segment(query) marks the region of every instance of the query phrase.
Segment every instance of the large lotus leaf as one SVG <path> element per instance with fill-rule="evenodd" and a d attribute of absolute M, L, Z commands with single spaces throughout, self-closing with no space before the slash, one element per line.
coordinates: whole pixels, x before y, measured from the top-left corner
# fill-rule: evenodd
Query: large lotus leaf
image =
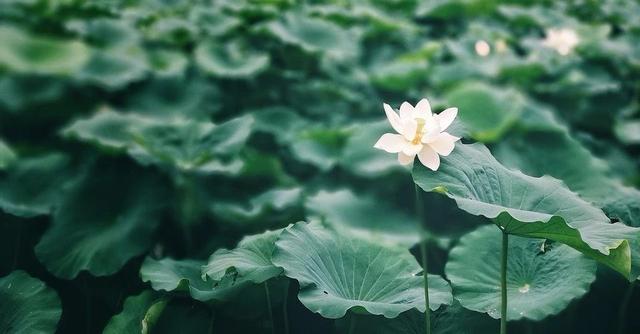
<path fill-rule="evenodd" d="M 292 188 L 275 188 L 267 191 L 251 199 L 249 207 L 236 203 L 224 202 L 222 201 L 214 203 L 211 207 L 213 213 L 227 222 L 234 225 L 239 228 L 246 228 L 251 225 L 258 225 L 262 226 L 276 224 L 282 226 L 284 222 L 291 221 L 291 218 L 300 214 L 302 203 L 302 188 L 296 187 Z"/>
<path fill-rule="evenodd" d="M 55 333 L 59 319 L 62 313 L 61 303 L 57 293 L 40 280 L 32 277 L 24 271 L 19 270 L 11 273 L 7 276 L 0 278 L 0 332 L 5 333 L 44 334 Z"/>
<path fill-rule="evenodd" d="M 434 172 L 419 164 L 414 165 L 413 174 L 414 180 L 423 190 L 440 192 L 455 200 L 459 208 L 474 215 L 484 216 L 491 219 L 511 234 L 529 237 L 550 239 L 564 243 L 608 265 L 626 277 L 630 275 L 630 254 L 628 240 L 637 240 L 639 230 L 620 223 L 612 224 L 603 212 L 582 199 L 568 189 L 559 181 L 548 176 L 536 178 L 506 168 L 495 159 L 486 147 L 480 144 L 458 144 L 450 155 L 444 158 L 438 171 Z"/>
<path fill-rule="evenodd" d="M 123 150 L 127 148 L 133 140 L 131 133 L 133 127 L 140 126 L 150 121 L 143 117 L 133 114 L 127 114 L 115 112 L 108 108 L 102 108 L 90 118 L 77 120 L 62 130 L 63 136 L 73 138 L 82 141 L 89 142 L 107 149 L 118 150 Z"/>
<path fill-rule="evenodd" d="M 416 218 L 378 199 L 368 196 L 357 196 L 349 190 L 344 189 L 333 192 L 321 191 L 307 199 L 306 208 L 309 213 L 320 217 L 328 224 L 332 226 L 337 230 L 346 232 L 353 236 L 365 239 L 377 244 L 410 248 L 420 240 L 420 228 Z"/>
<path fill-rule="evenodd" d="M 628 225 L 640 227 L 640 190 L 624 186 L 622 183 L 608 175 L 609 171 L 605 161 L 600 160 L 592 155 L 589 151 L 565 132 L 559 131 L 538 131 L 514 134 L 496 146 L 496 157 L 507 166 L 520 169 L 527 174 L 535 176 L 549 175 L 561 180 L 571 189 L 587 200 L 601 207 L 608 216 L 620 220 Z M 637 278 L 640 274 L 640 241 L 631 239 L 632 264 L 632 276 Z M 546 159 L 539 159 L 542 155 Z"/>
<path fill-rule="evenodd" d="M 244 46 L 238 42 L 222 43 L 215 41 L 210 40 L 201 42 L 195 50 L 195 60 L 202 70 L 216 76 L 228 78 L 245 78 L 257 75 L 269 66 L 270 58 L 268 54 L 249 50 Z"/>
<path fill-rule="evenodd" d="M 359 53 L 357 48 L 358 42 L 352 33 L 331 22 L 321 19 L 290 13 L 283 16 L 281 20 L 271 22 L 266 25 L 266 29 L 284 42 L 290 44 L 295 45 L 307 52 L 313 53 L 320 52 L 324 52 L 331 56 L 339 58 L 350 57 Z"/>
<path fill-rule="evenodd" d="M 70 176 L 67 170 L 69 166 L 69 160 L 66 156 L 56 153 L 51 153 L 43 156 L 21 159 L 12 164 L 5 174 L 0 176 L 0 209 L 15 216 L 30 217 L 49 214 L 61 198 L 60 194 L 63 192 Z"/>
<path fill-rule="evenodd" d="M 636 144 L 640 144 L 640 120 L 628 120 L 620 121 L 616 124 L 614 129 L 616 135 L 618 139 L 624 143 L 629 145 Z"/>
<path fill-rule="evenodd" d="M 5 170 L 9 165 L 15 161 L 17 157 L 15 153 L 13 151 L 4 141 L 0 140 L 0 171 Z"/>
<path fill-rule="evenodd" d="M 188 64 L 188 58 L 181 52 L 164 49 L 153 49 L 147 51 L 147 60 L 154 73 L 159 76 L 179 76 L 183 74 Z"/>
<path fill-rule="evenodd" d="M 359 176 L 376 177 L 396 171 L 405 171 L 407 170 L 397 163 L 397 157 L 380 150 L 374 149 L 371 143 L 375 143 L 383 134 L 391 131 L 388 121 L 384 121 L 361 123 L 355 125 L 352 131 L 352 135 L 348 138 L 339 162 L 341 166 Z"/>
<path fill-rule="evenodd" d="M 562 311 L 571 301 L 584 295 L 595 278 L 596 263 L 578 252 L 565 245 L 552 243 L 547 246 L 547 241 L 513 236 L 509 237 L 507 269 L 507 320 L 517 320 L 523 318 L 539 320 Z M 501 272 L 500 260 L 502 232 L 494 226 L 483 226 L 464 236 L 450 254 L 445 271 L 452 284 L 455 298 L 465 307 L 475 311 L 488 313 L 493 318 L 500 318 L 501 294 L 500 286 Z"/>
<path fill-rule="evenodd" d="M 538 131 L 536 132 L 520 133 L 512 135 L 508 139 L 496 146 L 495 152 L 498 159 L 507 166 L 519 169 L 531 176 L 550 175 L 563 181 L 569 188 L 588 200 L 603 208 L 607 215 L 633 226 L 640 226 L 640 191 L 626 186 L 611 176 L 606 162 L 597 158 L 577 141 L 569 136 L 566 132 L 554 131 Z M 542 154 L 546 156 L 544 160 L 539 158 Z"/>
<path fill-rule="evenodd" d="M 402 59 L 400 59 L 387 62 L 383 62 L 373 65 L 371 71 L 373 84 L 385 89 L 399 91 L 405 91 L 421 84 L 420 83 L 425 81 L 428 76 L 428 67 L 427 63 L 423 58 L 418 61 L 410 61 Z"/>
<path fill-rule="evenodd" d="M 163 312 L 169 300 L 158 296 L 152 291 L 146 290 L 138 295 L 128 297 L 125 301 L 122 311 L 111 318 L 107 324 L 103 332 L 105 334 L 134 333 L 138 333 L 145 334 L 150 333 L 159 318 Z"/>
<path fill-rule="evenodd" d="M 280 299 L 284 291 L 283 280 L 277 281 L 270 280 L 262 284 L 258 285 L 234 273 L 227 274 L 218 281 L 206 281 L 202 279 L 202 267 L 207 263 L 197 260 L 175 260 L 168 258 L 156 260 L 147 257 L 140 270 L 140 275 L 143 281 L 149 282 L 154 290 L 165 291 L 178 295 L 188 295 L 197 300 L 210 303 L 225 303 L 226 307 L 238 308 L 245 311 L 246 315 L 264 312 L 266 307 L 265 294 L 265 287 L 268 286 L 273 303 Z M 255 302 L 247 305 L 246 298 L 252 298 Z"/>
<path fill-rule="evenodd" d="M 7 107 L 2 111 L 14 112 L 33 106 L 54 101 L 62 96 L 66 88 L 65 81 L 58 78 L 38 75 L 23 75 L 17 74 L 15 75 L 3 75 L 0 79 L 0 105 Z"/>
<path fill-rule="evenodd" d="M 183 172 L 193 171 L 202 173 L 221 172 L 236 173 L 241 167 L 241 162 L 237 160 L 226 161 L 219 158 L 227 158 L 238 153 L 243 147 L 251 132 L 253 121 L 252 116 L 242 116 L 218 125 L 211 123 L 180 119 L 176 119 L 172 121 L 158 121 L 146 124 L 142 127 L 137 127 L 133 129 L 134 144 L 129 148 L 129 154 L 138 161 L 144 164 L 155 164 L 168 166 Z"/>
<path fill-rule="evenodd" d="M 221 105 L 220 91 L 215 83 L 207 80 L 203 76 L 191 77 L 186 82 L 183 76 L 171 76 L 167 75 L 144 83 L 134 91 L 128 92 L 123 110 L 128 110 L 156 118 L 163 118 L 186 117 L 196 120 L 209 120 L 214 113 L 218 111 Z"/>
<path fill-rule="evenodd" d="M 291 152 L 294 157 L 299 160 L 310 164 L 324 171 L 327 171 L 334 167 L 338 162 L 342 153 L 342 150 L 348 137 L 348 132 L 343 129 L 334 129 L 319 128 L 315 129 L 311 129 L 300 132 L 291 144 Z"/>
<path fill-rule="evenodd" d="M 235 249 L 230 250 L 224 249 L 220 249 L 213 253 L 208 262 L 202 269 L 202 278 L 206 280 L 211 279 L 215 281 L 220 281 L 227 275 L 235 272 L 240 277 L 246 280 L 256 283 L 261 283 L 269 279 L 277 276 L 281 274 L 282 268 L 276 267 L 272 262 L 272 255 L 275 248 L 275 243 L 282 230 L 268 231 L 261 234 L 248 236 L 243 238 Z"/>
<path fill-rule="evenodd" d="M 300 130 L 308 126 L 308 122 L 300 116 L 296 110 L 282 106 L 275 106 L 264 108 L 250 111 L 255 119 L 255 131 L 264 132 L 273 135 L 278 143 L 282 145 L 287 145 L 294 141 Z"/>
<path fill-rule="evenodd" d="M 126 149 L 128 154 L 143 165 L 153 164 L 176 169 L 182 172 L 215 173 L 238 173 L 242 167 L 242 162 L 237 159 L 232 159 L 243 147 L 251 132 L 253 121 L 252 116 L 242 116 L 218 125 L 212 123 L 176 118 L 164 120 L 133 114 L 124 114 L 102 109 L 89 119 L 75 121 L 63 131 L 65 135 L 113 149 Z"/>
<path fill-rule="evenodd" d="M 110 18 L 90 18 L 92 19 L 82 20 L 78 19 L 67 22 L 66 28 L 75 32 L 85 39 L 90 41 L 92 45 L 105 49 L 120 47 L 136 44 L 140 42 L 140 37 L 138 32 L 133 26 L 130 21 Z"/>
<path fill-rule="evenodd" d="M 524 107 L 524 97 L 516 91 L 492 86 L 482 83 L 473 82 L 464 84 L 454 89 L 447 94 L 446 98 L 448 105 L 454 106 L 458 108 L 458 117 L 470 132 L 473 138 L 485 142 L 490 142 L 499 139 L 514 123 L 518 118 L 522 112 Z"/>
<path fill-rule="evenodd" d="M 81 68 L 86 63 L 89 58 L 89 48 L 84 44 L 78 41 L 66 40 L 61 40 L 48 37 L 43 37 L 31 35 L 25 32 L 9 26 L 0 26 L 0 38 L 3 42 L 3 46 L 0 50 L 0 68 L 4 68 L 12 71 L 39 74 L 52 75 L 61 75 L 73 73 Z"/>
<path fill-rule="evenodd" d="M 242 21 L 235 17 L 222 12 L 217 8 L 204 5 L 206 6 L 193 6 L 190 13 L 189 18 L 194 24 L 208 36 L 217 36 L 222 35 L 235 28 L 241 25 Z"/>
<path fill-rule="evenodd" d="M 406 250 L 386 248 L 363 240 L 350 238 L 328 230 L 315 223 L 300 222 L 284 230 L 276 243 L 277 247 L 273 257 L 273 263 L 285 269 L 285 275 L 298 281 L 301 287 L 298 298 L 308 309 L 327 318 L 341 318 L 350 310 L 357 313 L 368 313 L 393 318 L 405 311 L 412 309 L 425 310 L 423 279 L 419 274 L 422 270 L 413 256 Z M 450 304 L 452 299 L 450 289 L 447 282 L 439 276 L 429 274 L 430 309 L 436 310 L 443 304 Z"/>
<path fill-rule="evenodd" d="M 96 276 L 110 275 L 118 271 L 127 261 L 147 250 L 151 245 L 153 234 L 161 219 L 161 213 L 166 197 L 166 190 L 162 185 L 162 180 L 145 170 L 140 169 L 120 161 L 98 161 L 91 167 L 89 172 L 73 185 L 54 213 L 52 226 L 47 230 L 35 248 L 36 255 L 49 271 L 58 277 L 71 280 L 81 271 L 85 270 Z"/>
<path fill-rule="evenodd" d="M 78 72 L 76 78 L 80 81 L 84 83 L 94 84 L 108 90 L 117 90 L 135 81 L 139 81 L 147 75 L 148 67 L 146 56 L 143 50 L 136 47 L 131 48 L 103 51 L 95 51 L 86 65 L 82 70 Z"/>
<path fill-rule="evenodd" d="M 195 299 L 203 301 L 210 300 L 216 298 L 217 294 L 214 290 L 214 283 L 204 281 L 201 276 L 201 267 L 206 263 L 198 260 L 176 260 L 169 258 L 157 260 L 147 257 L 141 267 L 140 276 L 144 282 L 149 282 L 154 290 L 181 293 L 186 293 Z"/>

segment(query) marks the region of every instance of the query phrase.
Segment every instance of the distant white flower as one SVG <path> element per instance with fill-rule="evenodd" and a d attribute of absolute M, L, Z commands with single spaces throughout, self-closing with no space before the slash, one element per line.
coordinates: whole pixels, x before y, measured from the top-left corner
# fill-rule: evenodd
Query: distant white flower
<path fill-rule="evenodd" d="M 399 134 L 386 133 L 377 141 L 374 147 L 392 153 L 398 153 L 398 161 L 404 165 L 410 164 L 417 155 L 420 162 L 425 166 L 434 171 L 438 169 L 440 164 L 440 159 L 439 155 L 446 156 L 450 154 L 454 148 L 455 144 L 460 138 L 444 132 L 454 120 L 458 113 L 458 108 L 449 108 L 438 114 L 433 114 L 428 100 L 423 98 L 414 108 L 409 102 L 404 102 L 400 107 L 399 116 L 389 104 L 383 104 L 386 115 L 392 127 Z"/>
<path fill-rule="evenodd" d="M 479 56 L 485 57 L 489 55 L 491 50 L 489 43 L 483 40 L 479 40 L 474 44 L 475 51 Z"/>
<path fill-rule="evenodd" d="M 542 41 L 542 45 L 556 50 L 559 54 L 564 56 L 569 54 L 579 43 L 579 38 L 577 34 L 574 30 L 568 28 L 564 28 L 558 29 L 551 28 L 546 30 L 546 38 Z"/>
<path fill-rule="evenodd" d="M 500 39 L 496 41 L 496 52 L 499 53 L 503 53 L 507 51 L 508 47 L 506 42 L 504 39 Z"/>

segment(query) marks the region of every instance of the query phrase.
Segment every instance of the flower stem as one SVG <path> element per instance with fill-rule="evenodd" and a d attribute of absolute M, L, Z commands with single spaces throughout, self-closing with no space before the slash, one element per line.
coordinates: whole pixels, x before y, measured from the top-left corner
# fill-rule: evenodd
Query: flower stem
<path fill-rule="evenodd" d="M 348 333 L 350 334 L 354 334 L 355 333 L 356 323 L 356 314 L 354 313 L 352 313 L 350 317 L 350 324 Z"/>
<path fill-rule="evenodd" d="M 269 318 L 270 320 L 272 333 L 275 334 L 275 327 L 273 314 L 269 289 L 267 280 L 266 282 L 265 280 L 264 284 L 266 300 Z"/>
<path fill-rule="evenodd" d="M 508 234 L 504 231 L 502 231 L 502 240 L 501 263 L 501 282 L 500 286 L 501 290 L 501 301 L 500 334 L 507 334 L 507 289 L 506 285 L 507 267 L 508 243 Z"/>
<path fill-rule="evenodd" d="M 424 225 L 424 208 L 420 189 L 416 184 L 415 186 L 416 211 L 418 217 L 419 227 L 421 232 L 420 245 L 420 249 L 423 271 L 424 296 L 425 298 L 425 328 L 426 334 L 431 334 L 431 324 L 429 303 L 428 280 L 427 236 L 426 229 Z"/>
<path fill-rule="evenodd" d="M 289 280 L 287 280 L 287 284 L 285 286 L 284 296 L 283 300 L 283 304 L 282 308 L 283 316 L 284 332 L 285 334 L 289 334 L 289 330 L 288 309 L 288 294 L 290 286 L 290 284 Z"/>
<path fill-rule="evenodd" d="M 627 314 L 630 301 L 633 294 L 634 288 L 636 284 L 634 283 L 630 283 L 626 290 L 619 310 L 618 319 L 618 333 L 622 334 L 626 333 L 626 326 Z"/>

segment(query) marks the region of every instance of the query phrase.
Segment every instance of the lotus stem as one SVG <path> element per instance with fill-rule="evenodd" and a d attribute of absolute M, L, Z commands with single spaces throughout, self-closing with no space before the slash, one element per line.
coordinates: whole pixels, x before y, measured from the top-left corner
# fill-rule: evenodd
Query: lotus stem
<path fill-rule="evenodd" d="M 268 281 L 265 281 L 264 284 L 265 291 L 266 301 L 268 312 L 269 317 L 271 325 L 271 330 L 273 334 L 275 334 L 275 327 L 273 313 L 271 304 L 270 291 L 269 293 Z"/>
<path fill-rule="evenodd" d="M 508 243 L 508 233 L 502 231 L 502 239 L 501 262 L 501 282 L 500 286 L 501 290 L 501 311 L 500 316 L 500 334 L 506 334 L 507 332 L 507 279 L 506 281 L 507 271 Z"/>
<path fill-rule="evenodd" d="M 350 324 L 348 333 L 350 334 L 354 334 L 355 333 L 356 323 L 356 316 L 358 316 L 354 313 L 352 313 L 350 319 Z"/>
<path fill-rule="evenodd" d="M 290 286 L 290 282 L 288 279 L 285 287 L 282 310 L 283 314 L 284 334 L 289 334 L 289 330 L 288 309 L 287 311 L 288 303 L 288 294 Z"/>
<path fill-rule="evenodd" d="M 424 219 L 424 208 L 420 189 L 416 184 L 415 187 L 416 210 L 418 218 L 419 226 L 421 232 L 420 239 L 420 249 L 423 272 L 424 295 L 425 299 L 425 330 L 426 334 L 431 334 L 431 323 L 429 303 L 428 278 L 427 236 Z"/>
<path fill-rule="evenodd" d="M 622 334 L 626 333 L 626 325 L 627 315 L 629 304 L 631 300 L 635 286 L 635 281 L 629 284 L 626 290 L 621 303 L 618 316 L 618 334 Z"/>

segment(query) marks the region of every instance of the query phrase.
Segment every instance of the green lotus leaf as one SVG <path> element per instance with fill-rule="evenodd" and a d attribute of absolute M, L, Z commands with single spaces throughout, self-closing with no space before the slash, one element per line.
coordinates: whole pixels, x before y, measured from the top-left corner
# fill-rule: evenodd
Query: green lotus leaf
<path fill-rule="evenodd" d="M 196 300 L 211 303 L 224 303 L 228 307 L 238 307 L 250 313 L 262 312 L 266 305 L 264 300 L 266 280 L 263 284 L 258 285 L 240 276 L 235 272 L 225 275 L 218 281 L 206 281 L 202 279 L 202 269 L 206 262 L 197 260 L 177 260 L 166 258 L 159 260 L 146 258 L 140 270 L 140 275 L 143 281 L 149 282 L 154 290 L 170 292 L 177 295 L 187 295 Z M 283 281 L 268 280 L 274 284 L 267 284 L 274 302 L 284 292 Z M 255 303 L 250 305 L 243 305 L 243 299 L 255 297 L 259 296 Z"/>
<path fill-rule="evenodd" d="M 342 153 L 342 150 L 348 137 L 348 131 L 344 129 L 334 129 L 319 128 L 315 129 L 311 129 L 300 132 L 296 138 L 294 138 L 290 146 L 292 154 L 297 160 L 308 163 L 318 168 L 323 171 L 327 171 L 331 169 L 337 164 Z"/>
<path fill-rule="evenodd" d="M 413 256 L 406 250 L 386 248 L 360 239 L 352 239 L 326 229 L 317 224 L 300 222 L 284 230 L 276 243 L 276 250 L 273 257 L 273 263 L 283 268 L 286 276 L 297 280 L 301 286 L 298 298 L 309 310 L 331 319 L 341 318 L 350 310 L 357 313 L 368 313 L 393 318 L 404 312 L 414 308 L 424 312 L 425 308 L 423 279 L 419 274 L 422 270 Z M 450 289 L 447 282 L 439 276 L 429 274 L 430 309 L 436 310 L 443 304 L 450 304 L 452 300 Z"/>
<path fill-rule="evenodd" d="M 218 125 L 212 123 L 181 119 L 150 122 L 139 127 L 132 128 L 133 142 L 128 151 L 133 158 L 143 164 L 154 164 L 174 168 L 182 172 L 217 173 L 228 173 L 233 174 L 239 172 L 242 165 L 241 161 L 231 158 L 242 149 L 251 132 L 253 121 L 252 116 L 242 116 Z"/>
<path fill-rule="evenodd" d="M 620 121 L 615 125 L 614 130 L 617 137 L 620 141 L 628 145 L 636 144 L 634 145 L 640 144 L 640 120 L 630 120 Z"/>
<path fill-rule="evenodd" d="M 202 75 L 185 81 L 184 76 L 177 73 L 162 72 L 159 78 L 146 82 L 137 89 L 126 96 L 126 102 L 122 109 L 131 111 L 142 115 L 151 116 L 155 118 L 164 118 L 187 117 L 196 120 L 210 120 L 212 115 L 220 109 L 221 103 L 220 91 L 215 83 L 207 80 Z"/>
<path fill-rule="evenodd" d="M 218 293 L 214 289 L 214 283 L 204 281 L 201 276 L 201 267 L 206 263 L 198 260 L 176 260 L 169 258 L 157 260 L 147 257 L 141 267 L 140 272 L 140 276 L 144 282 L 149 282 L 154 290 L 188 294 L 195 299 L 203 301 L 210 300 L 218 297 Z M 235 281 L 234 283 L 229 286 L 235 286 Z"/>
<path fill-rule="evenodd" d="M 4 277 L 0 278 L 0 332 L 5 333 L 25 333 L 44 334 L 55 333 L 62 311 L 61 302 L 56 292 L 39 279 L 32 277 L 24 271 L 17 270 Z"/>
<path fill-rule="evenodd" d="M 31 106 L 54 101 L 63 95 L 65 87 L 65 82 L 55 77 L 24 75 L 3 75 L 0 79 L 0 105 L 6 106 L 6 112 L 17 112 L 25 109 Z"/>
<path fill-rule="evenodd" d="M 245 78 L 257 75 L 268 67 L 270 62 L 269 54 L 248 50 L 247 47 L 238 42 L 224 43 L 210 40 L 199 43 L 195 51 L 195 60 L 202 70 L 213 75 L 226 78 Z"/>
<path fill-rule="evenodd" d="M 52 153 L 36 157 L 24 158 L 17 161 L 8 168 L 5 175 L 0 175 L 0 209 L 11 214 L 22 217 L 31 217 L 50 214 L 61 198 L 60 194 L 64 191 L 65 185 L 69 180 L 69 157 L 58 153 Z"/>
<path fill-rule="evenodd" d="M 275 243 L 282 230 L 268 231 L 261 234 L 248 236 L 244 237 L 233 250 L 220 249 L 213 253 L 209 259 L 208 263 L 202 268 L 202 278 L 206 280 L 211 279 L 215 281 L 220 281 L 228 274 L 235 272 L 240 277 L 248 281 L 256 283 L 260 283 L 277 276 L 282 273 L 282 268 L 276 267 L 272 262 L 272 255 L 275 248 Z"/>
<path fill-rule="evenodd" d="M 92 19 L 81 20 L 79 19 L 68 21 L 65 27 L 75 32 L 87 40 L 93 45 L 105 49 L 123 47 L 133 45 L 140 42 L 140 37 L 138 32 L 131 23 L 125 20 L 121 20 L 110 18 L 90 18 Z"/>
<path fill-rule="evenodd" d="M 252 116 L 244 116 L 219 124 L 176 118 L 171 119 L 153 118 L 140 115 L 119 113 L 103 109 L 88 119 L 76 121 L 63 130 L 63 135 L 96 144 L 107 148 L 121 150 L 125 149 L 130 156 L 143 165 L 152 164 L 176 169 L 183 172 L 238 174 L 242 167 L 242 162 L 234 157 L 243 147 L 251 132 L 253 121 Z"/>
<path fill-rule="evenodd" d="M 428 75 L 428 67 L 427 62 L 422 59 L 418 61 L 409 61 L 401 59 L 373 65 L 371 70 L 373 84 L 385 89 L 399 91 L 405 91 L 414 87 L 425 81 Z"/>
<path fill-rule="evenodd" d="M 183 74 L 188 65 L 188 59 L 183 53 L 165 49 L 153 49 L 147 51 L 147 59 L 150 66 L 156 75 L 161 76 L 178 76 Z"/>
<path fill-rule="evenodd" d="M 17 158 L 16 154 L 14 152 L 4 141 L 0 140 L 0 171 L 7 169 Z"/>
<path fill-rule="evenodd" d="M 352 135 L 348 138 L 339 162 L 341 166 L 350 171 L 355 175 L 370 177 L 378 177 L 396 171 L 407 173 L 405 168 L 398 164 L 396 156 L 380 150 L 374 149 L 371 143 L 375 143 L 384 133 L 392 132 L 392 130 L 387 120 L 375 122 L 358 124 L 352 130 Z"/>
<path fill-rule="evenodd" d="M 568 306 L 571 301 L 584 295 L 595 278 L 596 263 L 566 245 L 550 243 L 542 240 L 510 236 L 509 241 L 507 267 L 507 293 L 508 297 L 507 320 L 516 320 L 524 318 L 535 320 L 541 320 L 548 316 L 558 313 Z M 465 307 L 475 311 L 487 313 L 494 318 L 500 318 L 501 295 L 500 286 L 501 269 L 500 260 L 502 232 L 494 226 L 483 226 L 461 238 L 459 243 L 451 252 L 445 270 L 447 276 L 451 281 L 456 299 Z"/>
<path fill-rule="evenodd" d="M 76 75 L 76 79 L 84 83 L 97 85 L 107 90 L 116 90 L 122 88 L 131 83 L 142 79 L 147 75 L 148 67 L 143 49 L 135 47 L 124 49 L 120 49 L 105 51 L 98 51 L 94 52 L 85 67 Z"/>
<path fill-rule="evenodd" d="M 167 17 L 158 18 L 153 22 L 144 30 L 145 36 L 148 39 L 160 43 L 171 44 L 178 46 L 182 46 L 193 41 L 194 37 L 197 32 L 197 29 L 192 22 L 181 16 L 171 16 Z"/>
<path fill-rule="evenodd" d="M 516 91 L 497 87 L 490 86 L 483 83 L 474 82 L 464 84 L 454 89 L 447 94 L 446 98 L 448 105 L 458 107 L 458 117 L 468 130 L 474 139 L 485 142 L 490 142 L 498 140 L 514 123 L 522 113 L 524 108 L 524 97 Z"/>
<path fill-rule="evenodd" d="M 80 69 L 88 61 L 90 50 L 86 45 L 78 41 L 57 39 L 52 37 L 36 36 L 9 26 L 0 26 L 0 38 L 3 42 L 3 46 L 0 50 L 0 68 L 4 68 L 12 71 L 37 74 L 50 75 L 60 75 L 71 74 Z"/>
<path fill-rule="evenodd" d="M 102 276 L 114 274 L 130 259 L 145 252 L 151 245 L 153 233 L 160 222 L 167 190 L 162 186 L 162 179 L 146 171 L 127 164 L 121 167 L 122 161 L 100 161 L 96 162 L 84 176 L 73 185 L 54 212 L 52 225 L 45 233 L 35 248 L 35 254 L 50 272 L 60 278 L 71 279 L 84 270 L 95 276 Z"/>
<path fill-rule="evenodd" d="M 133 127 L 147 122 L 147 119 L 133 114 L 118 113 L 104 106 L 90 118 L 77 120 L 62 130 L 62 135 L 69 138 L 73 138 L 82 141 L 91 143 L 107 149 L 116 150 L 125 150 L 133 140 L 131 133 Z"/>
<path fill-rule="evenodd" d="M 595 157 L 577 141 L 563 131 L 530 131 L 532 132 L 514 134 L 496 146 L 496 157 L 507 166 L 519 169 L 532 176 L 548 175 L 560 179 L 571 189 L 587 200 L 602 208 L 607 215 L 631 226 L 640 227 L 640 190 L 624 186 L 621 182 L 611 177 L 607 163 Z M 640 277 L 640 243 L 639 239 L 632 239 L 631 244 L 632 277 Z M 540 157 L 543 153 L 545 157 L 544 162 Z"/>
<path fill-rule="evenodd" d="M 251 113 L 255 119 L 255 131 L 267 133 L 273 135 L 278 143 L 282 145 L 287 145 L 294 141 L 300 130 L 308 126 L 307 121 L 300 116 L 294 109 L 282 106 L 276 106 L 253 110 Z"/>
<path fill-rule="evenodd" d="M 486 147 L 480 144 L 457 144 L 452 153 L 443 159 L 438 171 L 434 172 L 419 164 L 414 165 L 413 173 L 414 181 L 426 192 L 437 191 L 455 200 L 459 208 L 471 214 L 482 216 L 492 219 L 508 233 L 528 237 L 549 239 L 564 243 L 611 267 L 627 278 L 630 273 L 630 252 L 628 240 L 637 240 L 639 230 L 620 223 L 612 224 L 603 212 L 582 199 L 568 189 L 559 181 L 548 176 L 537 178 L 507 169 L 494 158 Z"/>
<path fill-rule="evenodd" d="M 236 17 L 223 13 L 217 8 L 206 6 L 194 6 L 191 11 L 189 19 L 208 36 L 216 36 L 223 35 L 233 29 L 241 25 L 242 21 Z"/>
<path fill-rule="evenodd" d="M 303 50 L 310 53 L 324 52 L 331 56 L 338 58 L 342 58 L 354 56 L 358 53 L 357 44 L 354 34 L 329 21 L 304 15 L 298 15 L 289 13 L 283 16 L 281 20 L 271 22 L 266 25 L 266 29 L 272 34 L 280 39 L 285 43 L 295 45 L 299 47 Z"/>
<path fill-rule="evenodd" d="M 159 297 L 152 291 L 146 290 L 138 295 L 128 297 L 125 301 L 122 311 L 111 318 L 107 324 L 103 332 L 105 334 L 132 333 L 140 333 L 145 334 L 150 333 L 153 328 L 167 306 L 168 298 Z"/>
<path fill-rule="evenodd" d="M 332 192 L 321 191 L 308 198 L 305 206 L 310 214 L 321 217 L 327 224 L 339 231 L 343 231 L 353 236 L 367 240 L 373 243 L 388 246 L 400 246 L 408 249 L 415 245 L 420 239 L 420 228 L 416 218 L 378 199 L 368 196 L 357 196 L 351 190 L 344 189 Z"/>
<path fill-rule="evenodd" d="M 267 191 L 251 199 L 249 207 L 237 203 L 225 202 L 222 201 L 214 203 L 211 207 L 212 212 L 218 217 L 229 223 L 237 227 L 246 229 L 250 225 L 278 225 L 282 226 L 282 222 L 291 221 L 291 218 L 300 214 L 302 203 L 302 188 L 296 187 L 292 188 L 275 188 Z"/>

